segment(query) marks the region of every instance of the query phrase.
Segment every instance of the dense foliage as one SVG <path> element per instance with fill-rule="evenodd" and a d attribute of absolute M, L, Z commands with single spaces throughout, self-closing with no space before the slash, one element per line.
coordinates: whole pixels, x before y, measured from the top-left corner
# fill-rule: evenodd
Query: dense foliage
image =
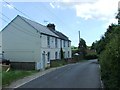
<path fill-rule="evenodd" d="M 106 88 L 117 88 L 117 89 L 119 88 L 120 90 L 120 66 L 119 68 L 120 64 L 120 27 L 119 25 L 115 25 L 114 24 L 110 25 L 102 38 L 98 41 L 94 42 L 91 49 L 95 49 L 96 51 L 99 55 L 99 59 L 101 67 L 101 75 L 104 82 Z"/>
<path fill-rule="evenodd" d="M 96 54 L 96 53 L 92 54 L 86 54 L 85 58 L 86 60 L 97 59 L 98 57 Z"/>
<path fill-rule="evenodd" d="M 87 53 L 86 52 L 87 46 L 85 40 L 81 38 L 79 43 L 78 50 L 80 55 L 83 55 L 84 58 Z"/>

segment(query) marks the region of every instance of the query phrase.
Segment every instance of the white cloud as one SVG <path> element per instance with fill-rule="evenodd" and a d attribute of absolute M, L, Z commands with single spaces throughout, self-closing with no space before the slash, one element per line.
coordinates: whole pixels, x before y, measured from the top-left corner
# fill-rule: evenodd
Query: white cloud
<path fill-rule="evenodd" d="M 114 1 L 116 0 L 99 0 L 94 3 L 86 3 L 79 5 L 75 5 L 76 10 L 76 14 L 78 17 L 85 18 L 85 19 L 88 18 L 89 20 L 89 16 L 91 18 L 95 18 L 99 19 L 104 20 L 108 19 L 113 18 L 114 14 L 117 12 L 118 8 L 118 0 Z"/>
<path fill-rule="evenodd" d="M 118 8 L 118 1 L 120 0 L 99 0 L 94 3 L 85 3 L 77 5 L 75 5 L 76 13 L 77 16 L 86 20 L 89 19 L 94 19 L 101 20 L 106 22 L 104 26 L 106 29 L 111 23 L 115 23 L 116 25 L 117 21 L 115 18 Z"/>
<path fill-rule="evenodd" d="M 114 18 L 110 19 L 108 21 L 103 27 L 107 29 L 110 24 L 111 26 L 112 22 L 113 24 L 117 24 L 118 22 L 118 20 Z"/>
<path fill-rule="evenodd" d="M 115 18 L 114 20 L 115 16 L 115 12 L 116 14 L 118 9 L 118 4 L 119 0 L 58 0 L 58 2 L 54 2 L 54 4 L 53 4 L 55 8 L 64 8 L 64 9 L 68 8 L 72 8 L 76 10 L 76 16 L 82 18 L 86 20 L 89 19 L 95 19 L 105 21 L 110 24 L 113 22 L 114 24 Z"/>
<path fill-rule="evenodd" d="M 76 15 L 79 17 L 86 19 L 97 18 L 98 20 L 98 18 L 102 20 L 105 20 L 114 16 L 115 12 L 116 13 L 118 9 L 118 1 L 120 0 L 57 0 L 57 2 L 54 2 L 50 3 L 51 7 L 54 8 L 74 8 L 76 11 Z"/>
<path fill-rule="evenodd" d="M 67 8 L 70 8 L 75 6 L 76 5 L 86 3 L 93 3 L 98 0 L 53 0 L 52 3 L 53 6 L 52 7 L 54 6 L 56 8 L 65 8 L 63 9 Z M 51 2 L 50 3 L 51 5 Z"/>

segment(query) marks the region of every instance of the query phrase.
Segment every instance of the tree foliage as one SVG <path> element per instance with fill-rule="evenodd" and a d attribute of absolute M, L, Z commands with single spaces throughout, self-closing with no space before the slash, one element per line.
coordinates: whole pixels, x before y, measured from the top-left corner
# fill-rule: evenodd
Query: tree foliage
<path fill-rule="evenodd" d="M 118 26 L 114 24 L 111 24 L 108 28 L 104 35 L 103 35 L 99 41 L 94 42 L 94 44 L 92 44 L 91 48 L 96 50 L 97 54 L 99 54 L 103 51 L 105 50 L 106 45 L 110 42 L 113 37 L 114 39 L 114 34 L 115 36 L 118 32 L 118 29 L 117 32 L 115 28 Z"/>
<path fill-rule="evenodd" d="M 102 79 L 104 80 L 106 88 L 115 88 L 119 89 L 118 88 L 120 89 L 120 67 L 119 68 L 120 62 L 120 35 L 119 37 L 118 35 L 114 37 L 106 46 L 106 47 L 105 51 L 100 54 L 100 59 L 101 69 Z"/>
<path fill-rule="evenodd" d="M 101 67 L 101 74 L 104 84 L 106 88 L 112 88 L 110 89 L 120 90 L 120 10 L 119 10 L 117 15 L 116 17 L 118 20 L 118 25 L 112 24 L 110 25 L 105 33 L 101 38 L 99 41 L 93 43 L 92 45 L 92 49 L 94 49 L 98 52 L 96 53 L 99 54 L 99 59 Z"/>
<path fill-rule="evenodd" d="M 101 66 L 101 70 L 102 78 L 104 82 L 106 88 L 115 88 L 120 89 L 120 66 L 119 68 L 120 64 L 120 27 L 119 25 L 115 25 L 113 24 L 109 26 L 103 37 L 101 37 L 101 39 L 95 43 L 94 42 L 94 47 L 99 55 L 100 64 Z"/>
<path fill-rule="evenodd" d="M 81 38 L 80 41 L 78 48 L 80 49 L 81 48 L 85 48 L 86 50 L 87 46 L 85 40 Z"/>
<path fill-rule="evenodd" d="M 86 55 L 86 51 L 87 47 L 85 40 L 81 38 L 80 41 L 78 48 L 79 54 L 80 54 L 84 56 Z"/>

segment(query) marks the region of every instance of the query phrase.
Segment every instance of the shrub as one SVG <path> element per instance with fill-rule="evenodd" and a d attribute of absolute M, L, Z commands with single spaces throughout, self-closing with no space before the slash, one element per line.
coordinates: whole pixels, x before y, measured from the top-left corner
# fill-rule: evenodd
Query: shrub
<path fill-rule="evenodd" d="M 85 57 L 86 60 L 95 59 L 99 58 L 98 57 L 97 54 L 87 54 Z"/>
<path fill-rule="evenodd" d="M 50 67 L 57 67 L 62 66 L 68 63 L 64 60 L 51 60 L 50 65 Z"/>
<path fill-rule="evenodd" d="M 120 66 L 119 68 L 120 62 L 120 36 L 118 35 L 116 36 L 106 45 L 106 49 L 101 53 L 100 58 L 101 71 L 101 75 L 104 82 L 106 88 L 115 88 L 119 89 L 118 88 L 120 89 Z"/>

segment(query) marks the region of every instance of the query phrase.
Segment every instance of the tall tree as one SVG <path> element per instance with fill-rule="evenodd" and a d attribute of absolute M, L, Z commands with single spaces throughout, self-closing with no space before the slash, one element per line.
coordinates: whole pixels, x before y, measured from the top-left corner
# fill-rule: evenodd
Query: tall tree
<path fill-rule="evenodd" d="M 81 38 L 79 44 L 78 48 L 79 50 L 79 54 L 82 54 L 84 57 L 86 55 L 86 51 L 87 47 L 85 40 Z"/>
<path fill-rule="evenodd" d="M 79 44 L 78 48 L 82 48 L 82 47 L 86 49 L 87 47 L 85 40 L 81 38 Z"/>

